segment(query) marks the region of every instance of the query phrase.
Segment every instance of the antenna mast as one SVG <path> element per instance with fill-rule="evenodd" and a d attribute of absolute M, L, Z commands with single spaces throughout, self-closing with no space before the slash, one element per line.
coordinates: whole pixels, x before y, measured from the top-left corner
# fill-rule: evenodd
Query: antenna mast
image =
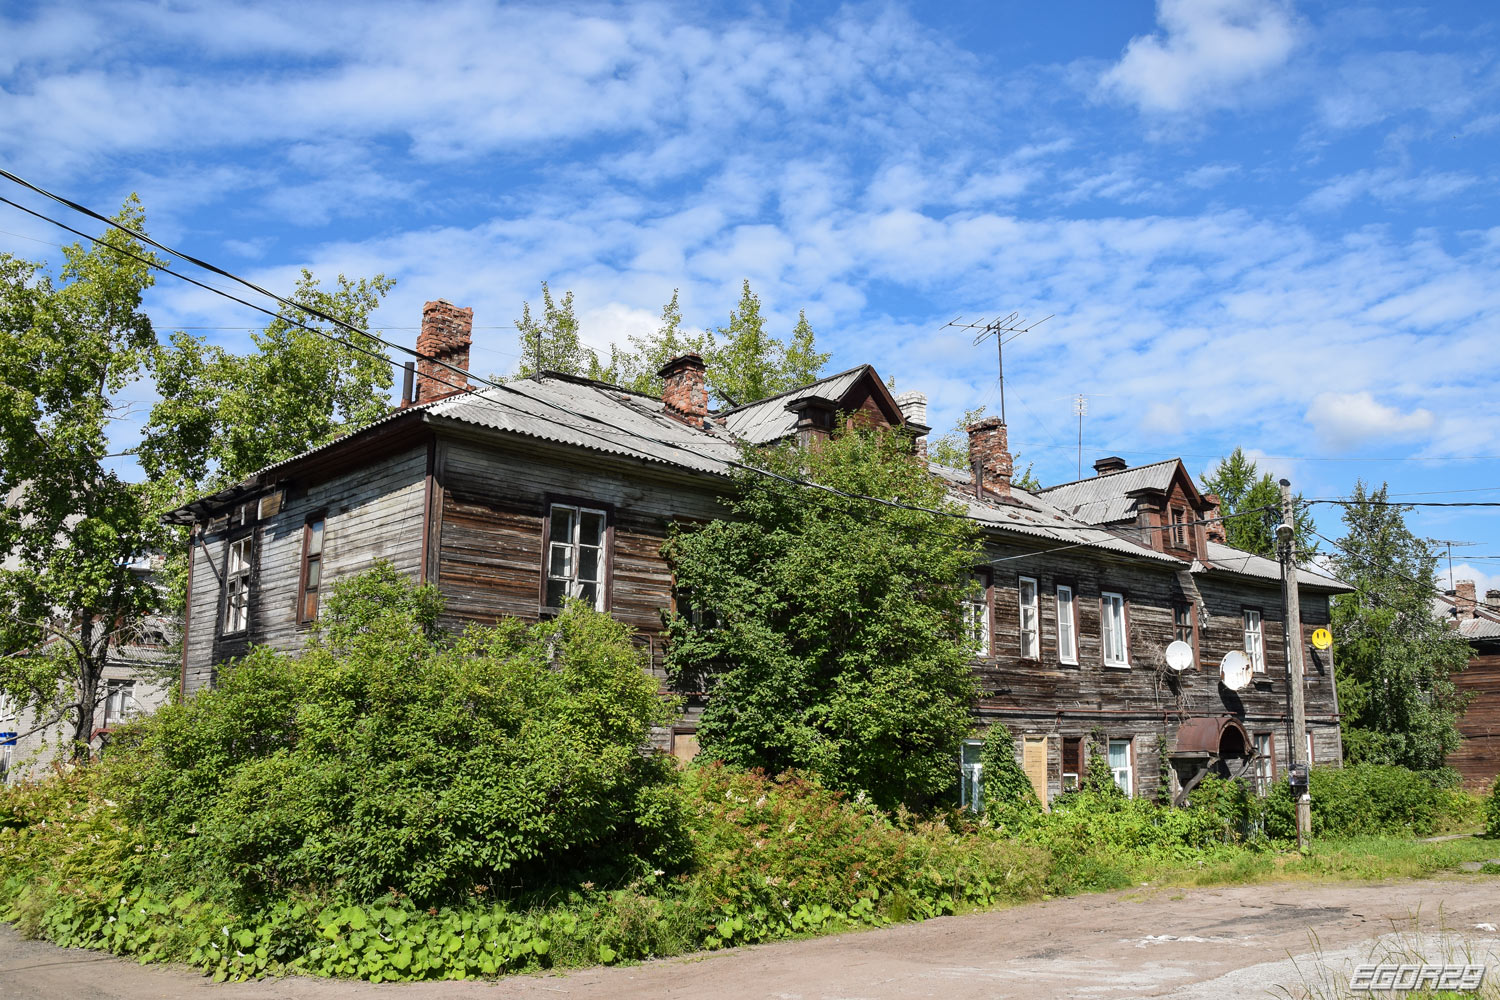
<path fill-rule="evenodd" d="M 1082 446 L 1083 418 L 1086 414 L 1088 409 L 1088 395 L 1080 393 L 1074 397 L 1074 410 L 1078 420 L 1078 466 L 1077 479 L 1082 480 Z"/>
<path fill-rule="evenodd" d="M 993 334 L 997 343 L 997 368 L 999 388 L 1000 423 L 1006 423 L 1003 366 L 1003 346 L 1051 318 L 1055 313 L 1027 325 L 1021 318 L 1019 313 L 1014 311 L 1007 316 L 989 322 L 982 318 L 965 324 L 962 316 L 957 317 L 943 327 L 979 331 L 972 342 L 977 346 Z"/>

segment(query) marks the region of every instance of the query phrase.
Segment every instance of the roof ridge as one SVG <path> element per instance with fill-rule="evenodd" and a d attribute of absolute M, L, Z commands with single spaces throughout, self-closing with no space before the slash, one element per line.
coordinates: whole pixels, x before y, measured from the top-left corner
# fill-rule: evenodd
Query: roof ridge
<path fill-rule="evenodd" d="M 1096 481 L 1169 463 L 1183 464 L 1180 457 L 1172 457 L 1125 468 L 1120 470 L 1078 479 L 1045 487 L 1037 492 L 1039 494 L 1069 486 Z"/>
<path fill-rule="evenodd" d="M 758 406 L 783 396 L 802 391 L 825 382 L 840 378 L 863 369 L 874 369 L 867 363 L 863 363 L 846 370 L 823 377 L 802 385 L 796 386 L 778 393 L 724 410 L 718 411 L 717 416 L 725 416 L 739 411 Z"/>

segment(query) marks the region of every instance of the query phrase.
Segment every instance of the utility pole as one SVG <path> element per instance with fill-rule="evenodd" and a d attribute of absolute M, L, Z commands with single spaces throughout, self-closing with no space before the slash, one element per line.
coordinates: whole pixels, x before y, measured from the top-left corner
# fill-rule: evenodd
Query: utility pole
<path fill-rule="evenodd" d="M 1281 489 L 1283 521 L 1276 529 L 1281 562 L 1284 597 L 1284 633 L 1294 733 L 1288 755 L 1291 787 L 1296 799 L 1296 822 L 1298 849 L 1305 852 L 1311 847 L 1311 804 L 1308 777 L 1311 761 L 1307 759 L 1308 742 L 1304 698 L 1304 674 L 1303 645 L 1295 545 L 1295 514 L 1289 479 L 1280 479 L 1279 484 Z"/>

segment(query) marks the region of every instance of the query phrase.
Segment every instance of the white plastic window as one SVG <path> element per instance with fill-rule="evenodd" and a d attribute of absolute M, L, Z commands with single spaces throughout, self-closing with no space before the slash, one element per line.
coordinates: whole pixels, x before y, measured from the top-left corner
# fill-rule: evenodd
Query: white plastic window
<path fill-rule="evenodd" d="M 601 510 L 558 504 L 551 507 L 546 596 L 546 603 L 549 608 L 561 608 L 566 598 L 573 597 L 587 602 L 597 610 L 604 610 L 604 548 L 606 513 Z"/>
<path fill-rule="evenodd" d="M 1076 611 L 1073 590 L 1070 586 L 1058 585 L 1057 590 L 1058 651 L 1060 663 L 1077 666 Z"/>
<path fill-rule="evenodd" d="M 1040 650 L 1039 637 L 1039 619 L 1037 582 L 1034 578 L 1020 577 L 1018 586 L 1020 622 L 1020 654 L 1023 659 L 1038 659 Z"/>
<path fill-rule="evenodd" d="M 971 740 L 963 743 L 961 752 L 960 783 L 960 807 L 976 812 L 980 811 L 982 803 L 982 769 L 981 756 L 982 742 Z"/>
<path fill-rule="evenodd" d="M 1129 667 L 1126 635 L 1126 626 L 1124 596 L 1118 593 L 1103 592 L 1101 596 L 1101 635 L 1105 665 L 1116 667 Z"/>
<path fill-rule="evenodd" d="M 1127 739 L 1111 739 L 1108 743 L 1108 753 L 1109 763 L 1116 785 L 1128 796 L 1133 796 L 1133 769 L 1131 757 L 1131 742 Z"/>

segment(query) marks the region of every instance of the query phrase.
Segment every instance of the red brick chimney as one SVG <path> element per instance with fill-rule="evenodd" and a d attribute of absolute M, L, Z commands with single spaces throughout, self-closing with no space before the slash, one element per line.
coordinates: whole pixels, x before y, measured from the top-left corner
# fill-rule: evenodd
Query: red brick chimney
<path fill-rule="evenodd" d="M 657 375 L 664 380 L 662 399 L 668 415 L 690 426 L 702 427 L 708 414 L 705 364 L 697 353 L 688 353 L 673 359 L 660 369 Z"/>
<path fill-rule="evenodd" d="M 417 351 L 422 357 L 417 363 L 417 376 L 412 403 L 424 403 L 470 389 L 466 376 L 470 354 L 473 309 L 459 308 L 444 300 L 428 301 L 424 306 L 422 326 L 417 342 Z M 443 365 L 450 365 L 462 370 L 462 374 Z"/>
<path fill-rule="evenodd" d="M 974 477 L 976 496 L 982 497 L 986 491 L 997 496 L 1010 496 L 1013 459 L 1008 449 L 1007 427 L 998 417 L 990 417 L 968 426 L 970 467 Z"/>
<path fill-rule="evenodd" d="M 1458 580 L 1455 585 L 1456 587 L 1454 601 L 1458 612 L 1458 616 L 1462 621 L 1475 618 L 1476 592 L 1476 583 L 1471 580 Z"/>
<path fill-rule="evenodd" d="M 1225 522 L 1212 520 L 1221 517 L 1221 499 L 1216 493 L 1204 493 L 1204 500 L 1208 505 L 1200 516 L 1208 522 L 1204 526 L 1207 540 L 1221 544 L 1228 544 Z"/>

